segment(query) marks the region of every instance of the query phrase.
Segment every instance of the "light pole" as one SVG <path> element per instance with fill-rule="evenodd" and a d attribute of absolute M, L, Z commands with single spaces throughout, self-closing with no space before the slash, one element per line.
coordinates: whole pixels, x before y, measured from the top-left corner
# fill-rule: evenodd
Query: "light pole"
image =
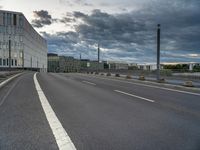
<path fill-rule="evenodd" d="M 157 79 L 159 82 L 160 78 L 160 24 L 158 24 L 157 27 Z"/>
<path fill-rule="evenodd" d="M 96 72 L 99 72 L 100 62 L 100 47 L 98 42 L 98 71 Z"/>
<path fill-rule="evenodd" d="M 9 63 L 9 71 L 11 71 L 11 39 L 9 35 L 9 61 L 8 59 Z"/>

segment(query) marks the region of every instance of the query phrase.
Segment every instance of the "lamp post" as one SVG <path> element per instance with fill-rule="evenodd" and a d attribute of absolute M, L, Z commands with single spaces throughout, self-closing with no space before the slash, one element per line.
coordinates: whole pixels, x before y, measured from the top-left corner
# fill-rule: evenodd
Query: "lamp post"
<path fill-rule="evenodd" d="M 100 47 L 98 42 L 98 71 L 96 72 L 99 72 L 100 64 Z"/>
<path fill-rule="evenodd" d="M 11 71 L 11 39 L 9 35 L 9 60 L 8 58 L 9 64 L 9 71 Z"/>
<path fill-rule="evenodd" d="M 157 79 L 159 82 L 160 78 L 160 24 L 158 24 L 157 27 Z"/>

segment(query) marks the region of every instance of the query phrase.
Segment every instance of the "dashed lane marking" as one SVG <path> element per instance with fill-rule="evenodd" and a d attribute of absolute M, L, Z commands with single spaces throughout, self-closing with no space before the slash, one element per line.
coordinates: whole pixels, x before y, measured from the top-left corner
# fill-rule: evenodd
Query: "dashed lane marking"
<path fill-rule="evenodd" d="M 120 81 L 119 79 L 115 79 L 100 77 L 94 77 L 96 78 L 106 80 L 117 81 L 118 82 L 131 84 L 141 86 L 153 88 L 164 90 L 175 92 L 182 93 L 183 94 L 187 94 L 191 95 L 200 96 L 200 93 L 196 93 L 182 90 L 178 90 L 170 88 L 164 87 L 162 87 L 158 85 L 150 85 L 142 83 L 137 83 L 126 81 Z M 82 76 L 84 76 L 83 74 Z M 176 87 L 175 85 L 174 87 Z"/>
<path fill-rule="evenodd" d="M 152 103 L 156 101 L 146 98 L 142 97 L 128 93 L 118 90 L 113 90 L 118 93 L 119 93 L 133 97 L 144 100 L 149 102 L 153 102 Z"/>
<path fill-rule="evenodd" d="M 81 81 L 84 83 L 86 83 L 92 85 L 96 85 L 96 84 L 91 82 L 85 81 Z"/>

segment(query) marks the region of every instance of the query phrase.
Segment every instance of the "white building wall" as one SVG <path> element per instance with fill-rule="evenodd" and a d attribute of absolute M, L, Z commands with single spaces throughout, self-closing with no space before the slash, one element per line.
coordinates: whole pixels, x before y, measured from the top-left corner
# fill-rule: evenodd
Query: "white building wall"
<path fill-rule="evenodd" d="M 8 67 L 8 63 L 7 62 L 9 55 L 9 48 L 8 46 L 9 36 L 11 40 L 11 55 L 13 62 L 12 68 L 25 68 L 29 69 L 34 68 L 38 68 L 42 71 L 47 71 L 47 44 L 45 40 L 36 32 L 27 20 L 22 13 L 5 11 L 0 10 L 0 68 L 4 68 Z M 14 14 L 16 14 L 16 25 L 14 25 Z M 3 62 L 6 61 L 6 64 Z M 16 60 L 16 65 L 15 63 Z"/>

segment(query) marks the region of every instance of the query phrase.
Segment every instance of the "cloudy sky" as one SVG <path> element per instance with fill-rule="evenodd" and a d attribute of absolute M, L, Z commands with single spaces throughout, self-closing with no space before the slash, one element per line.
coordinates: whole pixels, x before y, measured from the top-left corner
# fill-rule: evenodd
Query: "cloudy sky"
<path fill-rule="evenodd" d="M 6 10 L 10 10 L 22 12 L 34 27 L 48 42 L 48 51 L 62 55 L 71 56 L 78 58 L 81 52 L 83 58 L 97 60 L 97 45 L 100 44 L 101 50 L 101 59 L 104 60 L 123 61 L 139 63 L 152 63 L 156 62 L 156 27 L 158 23 L 161 24 L 161 62 L 200 62 L 200 0 L 117 0 L 36 0 L 32 1 L 24 0 L 0 0 L 0 8 Z"/>

